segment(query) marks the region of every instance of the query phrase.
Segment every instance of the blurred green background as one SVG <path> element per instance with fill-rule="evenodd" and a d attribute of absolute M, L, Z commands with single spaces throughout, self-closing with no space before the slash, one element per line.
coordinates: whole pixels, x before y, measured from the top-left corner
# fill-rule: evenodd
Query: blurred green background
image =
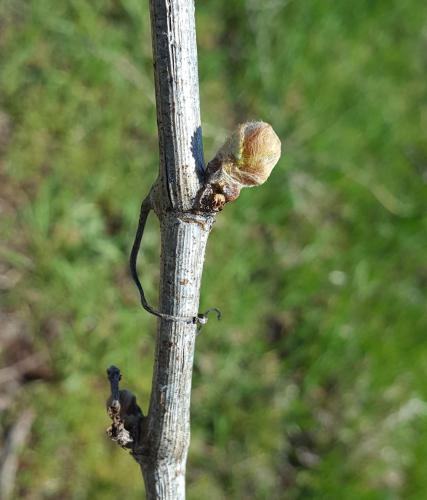
<path fill-rule="evenodd" d="M 192 407 L 192 438 L 188 467 L 188 499 L 427 499 L 427 257 L 427 3 L 416 0 L 362 0 L 350 2 L 326 0 L 221 0 L 196 3 L 202 114 L 205 156 L 209 160 L 234 124 L 251 118 L 271 122 L 283 141 L 284 155 L 265 186 L 245 192 L 219 216 L 209 242 L 200 308 L 218 306 L 224 314 L 221 324 L 212 320 L 197 340 Z M 108 390 L 104 369 L 113 362 L 123 369 L 125 386 L 136 392 L 145 411 L 149 396 L 156 321 L 140 308 L 137 292 L 128 275 L 127 259 L 138 217 L 139 203 L 156 177 L 158 159 L 148 6 L 143 0 L 0 0 L 0 215 L 1 363 L 0 376 L 1 440 L 6 450 L 23 414 L 33 425 L 13 451 L 18 467 L 11 499 L 142 499 L 143 484 L 136 463 L 103 434 L 109 423 L 103 406 Z M 141 264 L 149 298 L 156 304 L 159 241 L 157 220 L 149 221 Z"/>

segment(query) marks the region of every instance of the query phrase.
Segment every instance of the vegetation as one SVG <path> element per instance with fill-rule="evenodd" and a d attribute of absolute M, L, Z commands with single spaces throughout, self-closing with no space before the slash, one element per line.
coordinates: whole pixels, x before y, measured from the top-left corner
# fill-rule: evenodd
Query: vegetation
<path fill-rule="evenodd" d="M 427 312 L 426 307 L 427 181 L 427 4 L 416 0 L 339 2 L 328 0 L 222 0 L 197 3 L 202 116 L 206 159 L 211 158 L 229 130 L 240 121 L 259 118 L 271 123 L 282 139 L 285 153 L 268 182 L 257 190 L 247 190 L 219 216 L 209 242 L 200 310 L 215 306 L 223 311 L 222 323 L 211 320 L 198 339 L 192 405 L 192 439 L 188 468 L 188 499 L 422 499 L 427 491 Z M 0 420 L 7 431 L 25 407 L 33 407 L 37 417 L 21 458 L 14 495 L 24 499 L 141 499 L 142 480 L 136 464 L 103 436 L 109 423 L 103 407 L 108 390 L 104 369 L 114 362 L 126 374 L 122 384 L 135 392 L 146 410 L 152 366 L 155 320 L 141 309 L 126 263 L 138 217 L 139 204 L 155 178 L 158 160 L 148 5 L 140 0 L 0 1 L 0 68 L 1 229 L 2 367 L 37 352 L 44 362 L 19 376 L 19 386 L 1 385 L 8 402 Z M 151 219 L 145 238 L 140 270 L 152 304 L 156 302 L 159 235 L 155 219 Z"/>

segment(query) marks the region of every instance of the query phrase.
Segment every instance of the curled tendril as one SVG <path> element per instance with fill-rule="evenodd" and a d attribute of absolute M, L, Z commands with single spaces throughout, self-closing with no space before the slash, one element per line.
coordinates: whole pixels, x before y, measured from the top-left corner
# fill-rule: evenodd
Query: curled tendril
<path fill-rule="evenodd" d="M 139 291 L 141 304 L 146 311 L 155 316 L 167 320 L 187 323 L 189 324 L 197 324 L 197 332 L 199 333 L 201 329 L 208 321 L 208 314 L 213 311 L 216 311 L 218 320 L 221 319 L 221 312 L 216 308 L 210 308 L 204 313 L 200 313 L 196 316 L 175 316 L 160 312 L 151 306 L 146 299 L 144 291 L 137 272 L 137 259 L 148 216 L 152 208 L 152 204 L 150 194 L 143 201 L 141 205 L 139 221 L 134 241 L 130 255 L 129 263 L 131 275 Z"/>

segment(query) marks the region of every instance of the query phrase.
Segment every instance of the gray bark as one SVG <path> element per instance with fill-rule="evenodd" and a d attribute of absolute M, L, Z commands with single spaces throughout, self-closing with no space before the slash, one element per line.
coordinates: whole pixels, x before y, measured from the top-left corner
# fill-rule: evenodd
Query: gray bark
<path fill-rule="evenodd" d="M 146 485 L 147 497 L 151 499 L 185 499 L 185 468 L 190 436 L 190 405 L 193 359 L 196 334 L 196 325 L 189 323 L 160 319 L 158 329 L 150 406 L 145 426 L 144 447 L 147 451 L 143 454 L 141 465 Z M 161 266 L 160 301 L 159 309 L 166 314 L 185 317 L 198 315 L 199 294 L 206 243 L 211 226 L 212 218 L 188 214 L 179 214 L 172 212 L 161 217 L 161 237 L 162 243 Z"/>
<path fill-rule="evenodd" d="M 163 313 L 179 317 L 197 316 L 203 264 L 207 239 L 213 222 L 213 216 L 208 214 L 196 214 L 194 210 L 195 199 L 203 181 L 203 153 L 200 120 L 196 41 L 193 0 L 150 0 L 160 159 L 159 177 L 152 195 L 153 204 L 160 221 L 161 231 L 161 268 L 159 310 Z M 158 325 L 150 407 L 144 426 L 143 451 L 140 460 L 148 499 L 176 500 L 185 499 L 185 470 L 190 437 L 190 400 L 196 324 L 160 319 Z"/>
<path fill-rule="evenodd" d="M 239 126 L 230 138 L 238 137 L 238 142 L 229 138 L 210 163 L 205 176 L 200 118 L 196 42 L 193 0 L 150 0 L 160 160 L 159 176 L 149 195 L 142 203 L 139 224 L 130 258 L 131 274 L 140 293 L 141 304 L 145 309 L 159 318 L 149 411 L 147 417 L 143 416 L 134 396 L 127 390 L 119 390 L 120 371 L 113 365 L 107 371 L 112 393 L 106 407 L 113 424 L 106 432 L 112 440 L 129 449 L 140 465 L 144 477 L 148 499 L 181 500 L 185 498 L 185 472 L 190 436 L 190 405 L 193 362 L 197 323 L 203 324 L 207 317 L 198 315 L 200 288 L 206 244 L 216 214 L 227 203 L 237 198 L 241 187 L 263 184 L 280 155 L 280 141 L 270 125 L 263 122 L 250 122 Z M 161 234 L 161 261 L 159 305 L 157 309 L 148 304 L 136 269 L 136 259 L 148 212 L 152 207 L 160 220 Z"/>
<path fill-rule="evenodd" d="M 195 197 L 203 181 L 204 164 L 200 118 L 199 93 L 194 6 L 193 0 L 150 0 L 157 115 L 159 134 L 160 166 L 159 177 L 163 207 L 172 207 L 176 210 L 187 211 L 192 209 Z"/>

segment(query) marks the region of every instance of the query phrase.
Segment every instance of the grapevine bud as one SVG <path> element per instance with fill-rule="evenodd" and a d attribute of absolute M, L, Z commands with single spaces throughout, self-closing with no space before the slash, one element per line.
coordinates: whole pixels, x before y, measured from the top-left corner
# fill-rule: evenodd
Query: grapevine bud
<path fill-rule="evenodd" d="M 241 187 L 251 187 L 263 184 L 268 178 L 273 168 L 279 159 L 281 152 L 281 142 L 271 126 L 264 122 L 248 122 L 238 126 L 218 151 L 213 160 L 208 164 L 206 172 L 206 182 L 200 197 L 200 206 L 206 210 L 217 211 L 221 210 L 226 203 L 234 200 L 239 196 Z"/>

